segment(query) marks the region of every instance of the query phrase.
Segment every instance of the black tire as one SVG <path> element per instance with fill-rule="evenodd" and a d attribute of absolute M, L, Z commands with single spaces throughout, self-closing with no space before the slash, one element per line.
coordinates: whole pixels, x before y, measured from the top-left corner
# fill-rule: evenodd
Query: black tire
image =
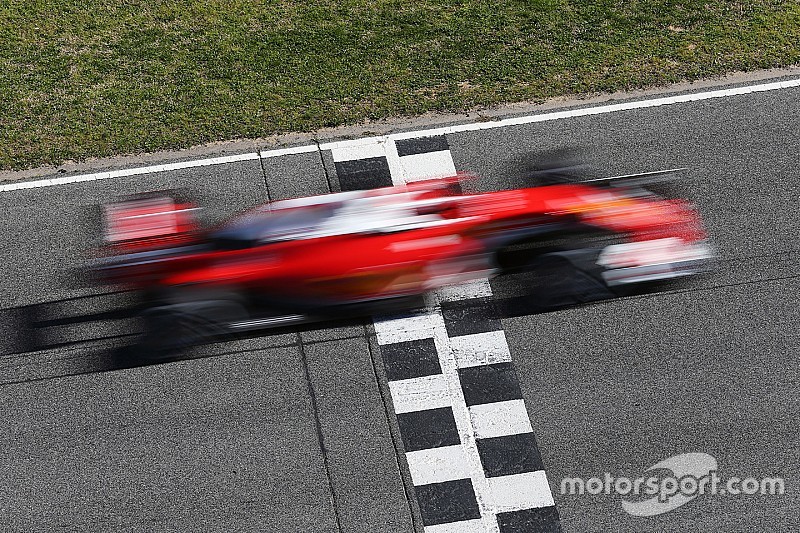
<path fill-rule="evenodd" d="M 532 284 L 532 297 L 536 306 L 543 309 L 554 310 L 612 298 L 616 296 L 599 275 L 599 271 L 592 269 L 582 268 L 582 263 L 590 261 L 592 251 L 579 251 L 545 254 L 532 262 L 529 268 Z"/>
<path fill-rule="evenodd" d="M 144 329 L 135 346 L 136 357 L 146 360 L 166 360 L 178 358 L 183 355 L 193 346 L 231 335 L 230 323 L 247 318 L 246 310 L 237 302 L 224 300 L 205 300 L 175 304 L 154 306 L 141 313 Z"/>

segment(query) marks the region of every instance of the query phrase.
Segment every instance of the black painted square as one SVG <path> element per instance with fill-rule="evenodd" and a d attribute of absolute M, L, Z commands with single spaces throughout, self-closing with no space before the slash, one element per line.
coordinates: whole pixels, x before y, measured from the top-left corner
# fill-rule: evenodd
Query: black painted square
<path fill-rule="evenodd" d="M 405 156 L 440 151 L 449 150 L 449 146 L 445 135 L 399 140 L 395 142 L 397 150 L 399 156 Z"/>
<path fill-rule="evenodd" d="M 452 337 L 502 330 L 502 326 L 498 318 L 498 314 L 492 298 L 475 298 L 471 299 L 442 303 L 442 311 L 448 335 Z"/>
<path fill-rule="evenodd" d="M 481 517 L 471 480 L 466 479 L 416 486 L 415 489 L 424 526 L 428 526 L 445 523 L 477 519 Z"/>
<path fill-rule="evenodd" d="M 401 435 L 406 452 L 460 444 L 460 437 L 455 422 L 452 409 L 448 407 L 398 414 L 397 417 Z"/>
<path fill-rule="evenodd" d="M 370 189 L 392 186 L 391 175 L 386 157 L 375 157 L 348 161 L 336 162 L 335 167 L 342 191 L 348 191 Z"/>
<path fill-rule="evenodd" d="M 458 370 L 463 393 L 468 406 L 519 399 L 523 399 L 516 372 L 512 363 L 506 362 L 462 368 Z"/>
<path fill-rule="evenodd" d="M 547 506 L 547 507 L 527 509 L 509 512 L 498 513 L 497 518 L 500 530 L 500 533 L 561 533 L 560 518 L 557 510 L 555 506 Z"/>
<path fill-rule="evenodd" d="M 543 469 L 542 461 L 534 433 L 519 434 L 485 439 L 477 439 L 476 443 L 484 470 L 487 477 L 505 476 L 537 471 Z"/>
<path fill-rule="evenodd" d="M 434 341 L 430 338 L 390 344 L 380 346 L 388 381 L 394 381 L 414 378 L 438 374 L 442 373 Z"/>

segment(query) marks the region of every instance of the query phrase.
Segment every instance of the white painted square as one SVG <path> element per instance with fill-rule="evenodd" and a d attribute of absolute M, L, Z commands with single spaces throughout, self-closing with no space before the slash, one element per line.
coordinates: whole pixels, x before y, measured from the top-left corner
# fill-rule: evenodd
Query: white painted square
<path fill-rule="evenodd" d="M 489 438 L 533 432 L 532 427 L 523 399 L 477 405 L 469 407 L 470 417 L 476 438 Z"/>
<path fill-rule="evenodd" d="M 484 297 L 488 297 L 492 295 L 492 291 L 488 278 L 485 278 L 454 285 L 443 287 L 435 291 L 436 297 L 439 302 L 443 302 L 458 301 L 468 299 Z"/>
<path fill-rule="evenodd" d="M 395 410 L 397 414 L 452 406 L 452 399 L 448 387 L 447 381 L 443 374 L 434 375 L 388 382 Z"/>
<path fill-rule="evenodd" d="M 489 531 L 484 525 L 482 519 L 471 520 L 446 523 L 429 526 L 425 526 L 424 531 L 426 533 L 482 533 L 485 531 Z"/>
<path fill-rule="evenodd" d="M 511 356 L 504 332 L 501 330 L 476 334 L 454 337 L 450 339 L 452 349 L 459 368 L 478 366 L 511 361 Z"/>
<path fill-rule="evenodd" d="M 435 312 L 424 313 L 394 318 L 382 318 L 374 321 L 374 325 L 378 342 L 381 345 L 390 344 L 433 337 L 435 328 L 440 325 L 443 326 L 443 320 L 439 314 Z"/>
<path fill-rule="evenodd" d="M 470 478 L 469 462 L 462 445 L 457 445 L 434 448 L 405 453 L 414 486 Z"/>
<path fill-rule="evenodd" d="M 440 151 L 404 156 L 400 157 L 400 161 L 407 182 L 417 181 L 431 178 L 452 176 L 456 175 L 456 171 L 450 150 L 444 150 Z"/>
<path fill-rule="evenodd" d="M 385 145 L 382 139 L 372 139 L 365 139 L 365 143 L 334 148 L 331 151 L 334 162 L 339 162 L 378 157 L 386 157 Z"/>
<path fill-rule="evenodd" d="M 489 492 L 487 496 L 487 504 L 497 513 L 555 505 L 544 470 L 534 472 L 507 476 L 488 478 Z"/>

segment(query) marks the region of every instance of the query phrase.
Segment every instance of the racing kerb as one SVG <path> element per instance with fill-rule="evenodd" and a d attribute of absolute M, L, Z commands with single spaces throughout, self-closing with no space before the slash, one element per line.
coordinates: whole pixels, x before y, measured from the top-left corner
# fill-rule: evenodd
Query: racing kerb
<path fill-rule="evenodd" d="M 559 519 L 502 327 L 493 308 L 492 293 L 488 279 L 443 289 L 432 294 L 426 311 L 399 316 L 375 318 L 374 323 L 404 449 L 425 533 L 516 533 L 561 531 Z M 364 139 L 364 143 L 332 148 L 331 152 L 342 191 L 390 186 L 437 176 L 452 176 L 456 171 L 445 135 L 395 141 L 388 138 Z"/>

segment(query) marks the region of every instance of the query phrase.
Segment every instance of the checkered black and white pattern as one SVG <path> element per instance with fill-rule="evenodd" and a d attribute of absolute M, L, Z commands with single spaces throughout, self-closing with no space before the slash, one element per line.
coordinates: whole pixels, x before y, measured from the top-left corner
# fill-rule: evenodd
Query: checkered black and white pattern
<path fill-rule="evenodd" d="M 441 289 L 432 295 L 427 310 L 401 316 L 375 318 L 375 326 L 405 453 L 426 533 L 509 533 L 561 531 L 558 517 L 502 327 L 493 306 L 492 291 L 487 279 L 468 284 Z M 364 146 L 350 140 L 331 150 L 342 190 L 373 188 L 456 173 L 445 136 L 402 140 L 378 139 Z"/>

